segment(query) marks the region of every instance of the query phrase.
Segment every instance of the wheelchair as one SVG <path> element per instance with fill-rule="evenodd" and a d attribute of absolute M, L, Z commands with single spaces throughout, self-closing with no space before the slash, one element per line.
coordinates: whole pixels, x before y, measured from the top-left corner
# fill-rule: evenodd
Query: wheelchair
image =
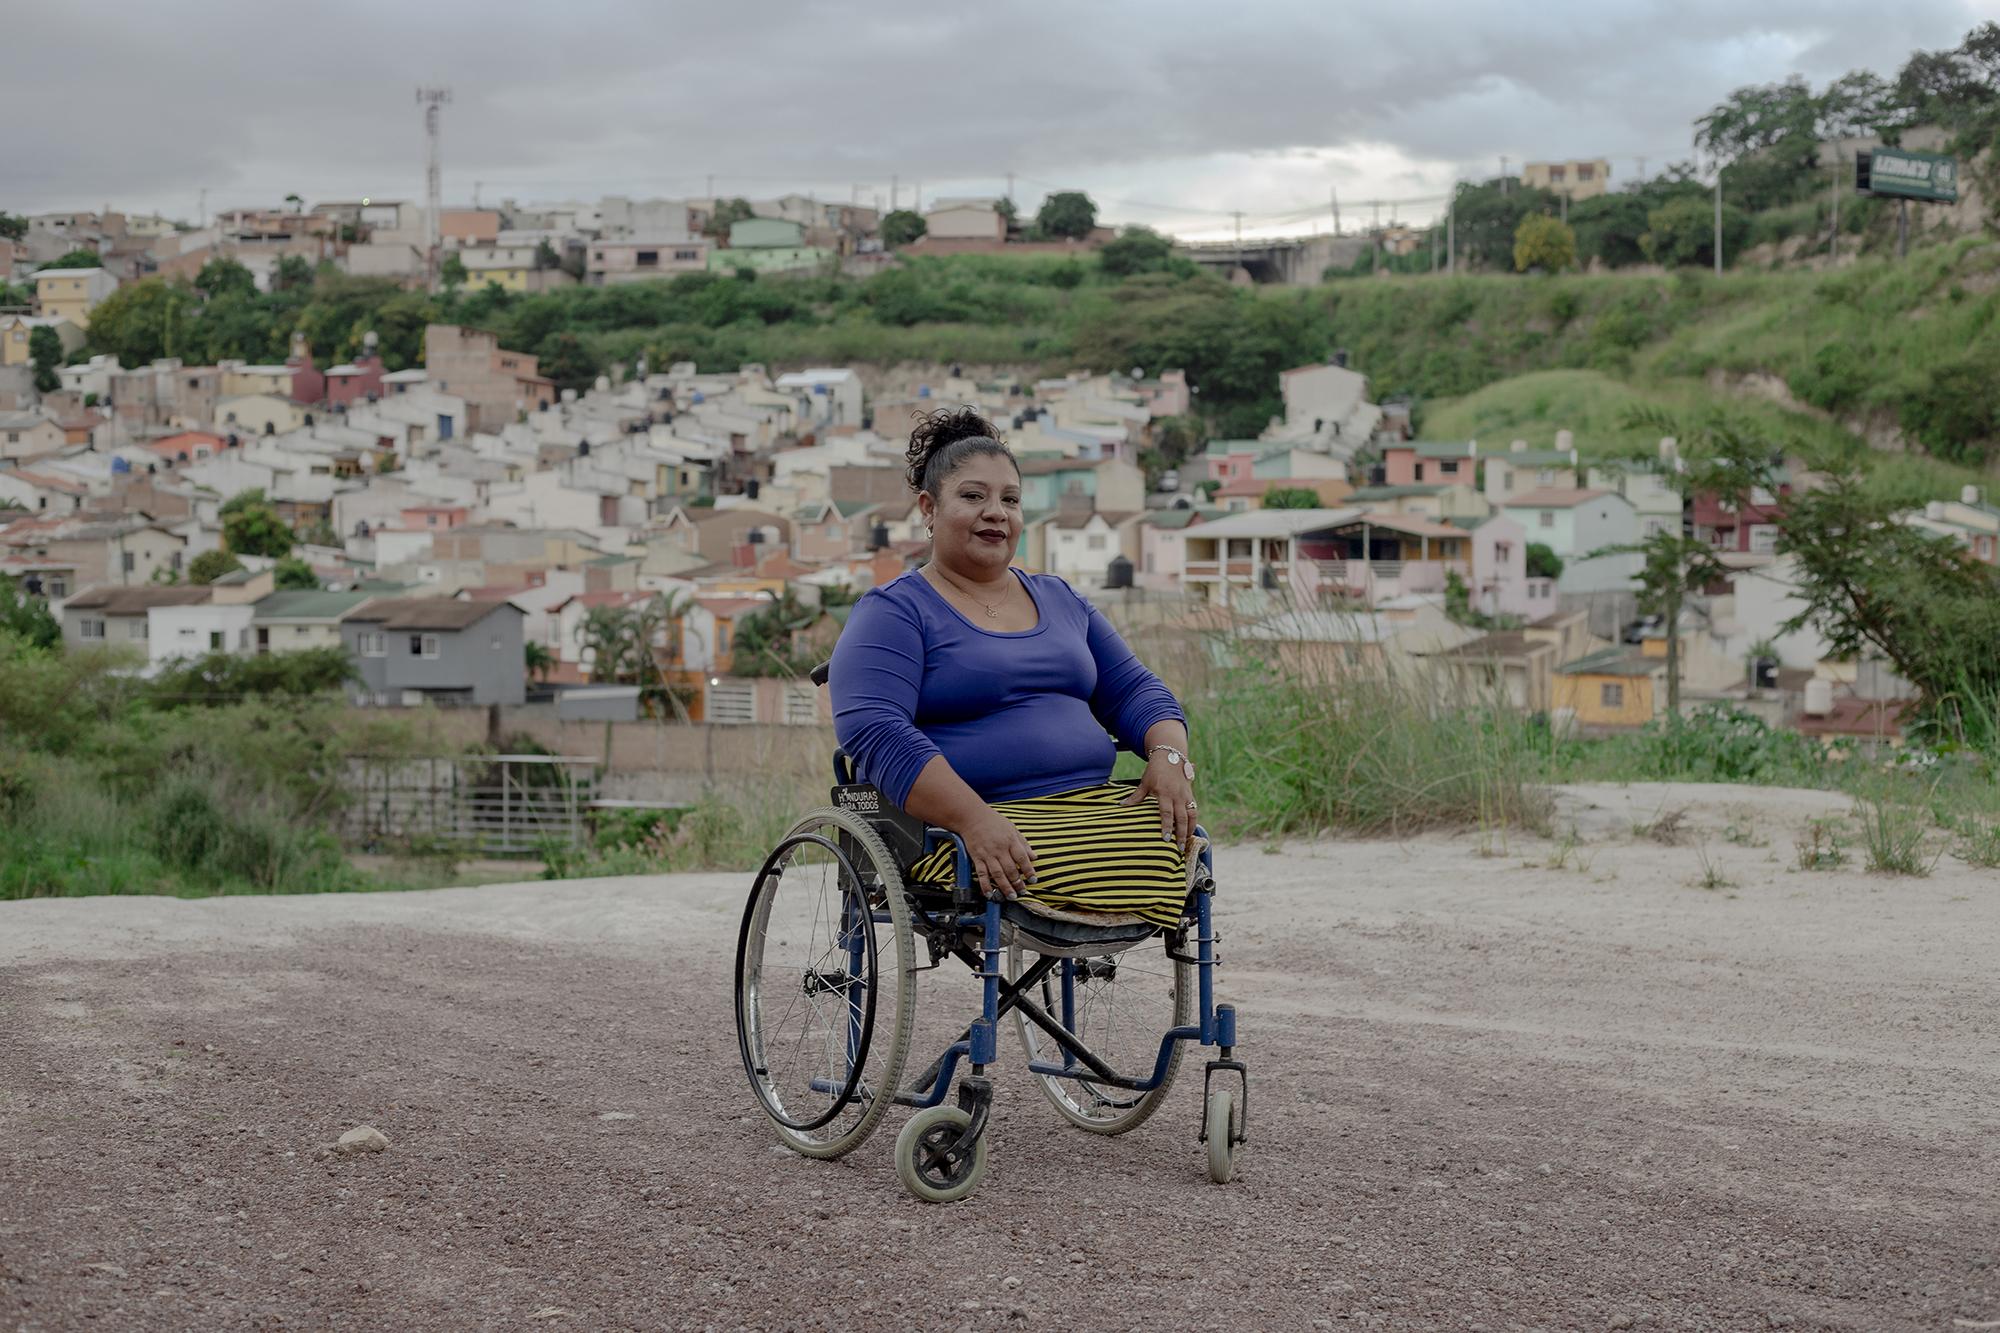
<path fill-rule="evenodd" d="M 808 1158 L 835 1159 L 863 1145 L 893 1106 L 916 1108 L 896 1138 L 895 1163 L 902 1186 L 922 1201 L 952 1202 L 970 1195 L 983 1178 L 1001 1024 L 1010 1020 L 1034 1084 L 1066 1123 L 1091 1134 L 1118 1135 L 1138 1128 L 1163 1104 L 1190 1043 L 1215 1051 L 1205 1065 L 1200 1132 L 1211 1180 L 1228 1183 L 1247 1132 L 1247 1072 L 1236 1054 L 1236 1010 L 1214 1001 L 1213 859 L 1203 831 L 1182 920 L 1172 929 L 1119 917 L 1031 908 L 1021 901 L 986 900 L 973 886 L 966 850 L 956 834 L 913 818 L 855 775 L 850 757 L 836 749 L 831 804 L 805 813 L 761 864 L 743 912 L 735 963 L 735 1012 L 741 1059 L 757 1100 L 784 1145 Z M 917 1012 L 917 977 L 950 959 L 968 966 L 982 993 L 980 1012 L 927 1066 L 905 1079 Z M 947 842 L 955 848 L 954 884 L 909 884 L 908 868 Z M 823 687 L 829 665 L 822 662 L 810 675 Z"/>

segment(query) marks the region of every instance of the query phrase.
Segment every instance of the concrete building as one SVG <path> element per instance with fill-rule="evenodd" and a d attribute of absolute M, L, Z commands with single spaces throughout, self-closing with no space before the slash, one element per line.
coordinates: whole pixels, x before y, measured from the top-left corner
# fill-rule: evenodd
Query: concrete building
<path fill-rule="evenodd" d="M 553 404 L 556 396 L 553 382 L 538 374 L 537 357 L 501 349 L 495 334 L 459 326 L 431 325 L 426 329 L 425 362 L 429 385 L 465 401 L 468 430 L 494 433 L 522 412 L 535 412 Z"/>
<path fill-rule="evenodd" d="M 941 199 L 924 216 L 927 236 L 944 240 L 980 240 L 1005 241 L 1007 232 L 1006 219 L 998 210 L 996 201 L 988 199 Z"/>
<path fill-rule="evenodd" d="M 1521 180 L 1524 186 L 1546 190 L 1578 200 L 1601 196 L 1609 190 L 1611 167 L 1608 160 L 1600 158 L 1583 160 L 1530 162 L 1523 165 Z"/>
<path fill-rule="evenodd" d="M 656 279 L 686 272 L 700 272 L 708 270 L 711 247 L 707 238 L 688 238 L 599 240 L 588 247 L 585 282 L 593 287 Z"/>
<path fill-rule="evenodd" d="M 87 329 L 90 311 L 118 287 L 117 279 L 102 267 L 46 270 L 35 274 L 37 311 L 43 318 L 66 318 L 80 329 Z"/>
<path fill-rule="evenodd" d="M 204 587 L 181 587 L 145 586 L 137 587 L 89 586 L 67 600 L 62 610 L 63 642 L 68 649 L 118 647 L 136 648 L 150 655 L 149 614 L 154 608 L 200 604 L 211 600 L 211 589 Z"/>
<path fill-rule="evenodd" d="M 64 359 L 81 347 L 84 339 L 84 330 L 69 318 L 62 315 L 31 316 L 16 314 L 0 315 L 0 367 L 29 364 L 32 359 L 32 342 L 35 329 L 46 327 L 54 331 L 62 348 Z"/>
<path fill-rule="evenodd" d="M 57 452 L 66 446 L 67 436 L 60 424 L 41 412 L 0 412 L 0 461 L 11 462 Z"/>
<path fill-rule="evenodd" d="M 354 702 L 378 706 L 523 704 L 525 698 L 523 611 L 506 601 L 463 601 L 437 598 L 375 598 L 346 613 L 340 621 L 341 640 L 356 664 L 358 679 L 348 687 Z"/>
<path fill-rule="evenodd" d="M 1501 513 L 1521 527 L 1528 543 L 1547 545 L 1565 564 L 1556 586 L 1559 593 L 1574 594 L 1628 589 L 1644 561 L 1638 553 L 1592 556 L 1595 551 L 1637 543 L 1642 535 L 1638 516 L 1630 502 L 1612 492 L 1565 488 L 1546 488 L 1513 495 L 1501 508 Z"/>

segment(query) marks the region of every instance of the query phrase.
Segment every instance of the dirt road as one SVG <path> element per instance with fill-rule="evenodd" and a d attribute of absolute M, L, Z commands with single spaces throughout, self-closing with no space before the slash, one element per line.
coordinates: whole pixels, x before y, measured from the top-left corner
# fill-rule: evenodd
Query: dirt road
<path fill-rule="evenodd" d="M 0 1329 L 1201 1328 L 2000 1328 L 2000 988 L 2000 876 L 1947 862 L 1921 881 L 1793 869 L 1792 835 L 1810 814 L 1844 804 L 1823 794 L 1656 787 L 1565 792 L 1562 842 L 1460 838 L 1230 847 L 1219 853 L 1226 996 L 1240 1004 L 1254 1118 L 1236 1183 L 1209 1185 L 1196 1142 L 1198 1076 L 1139 1133 L 1104 1142 L 1062 1128 L 1003 1049 L 989 1179 L 969 1203 L 926 1208 L 897 1187 L 889 1151 L 900 1116 L 848 1160 L 812 1163 L 778 1149 L 750 1102 L 734 1049 L 728 976 L 745 876 L 683 876 L 336 898 L 78 900 L 0 904 Z M 362 1123 L 388 1135 L 387 1151 L 343 1159 L 316 1151 Z M 1689 834 L 1675 847 L 1634 836 L 1633 826 L 1685 806 Z M 925 974 L 925 1001 L 967 993 Z"/>

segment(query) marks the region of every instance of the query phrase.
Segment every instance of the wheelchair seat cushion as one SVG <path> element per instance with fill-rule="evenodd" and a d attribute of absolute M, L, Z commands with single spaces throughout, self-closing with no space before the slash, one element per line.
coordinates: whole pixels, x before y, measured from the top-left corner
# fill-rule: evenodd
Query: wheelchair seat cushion
<path fill-rule="evenodd" d="M 1002 911 L 1003 929 L 1010 940 L 1033 952 L 1074 956 L 1099 956 L 1131 948 L 1157 936 L 1160 928 L 1135 917 L 1119 921 L 1118 914 L 1087 914 L 1107 919 L 1103 924 L 1087 924 L 1082 913 L 1064 913 L 1059 916 L 1048 915 L 1022 900 L 1005 902 Z"/>

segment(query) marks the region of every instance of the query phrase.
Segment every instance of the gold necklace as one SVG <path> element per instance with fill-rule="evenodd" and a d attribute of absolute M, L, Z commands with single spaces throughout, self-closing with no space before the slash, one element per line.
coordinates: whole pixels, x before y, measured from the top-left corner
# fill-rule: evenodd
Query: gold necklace
<path fill-rule="evenodd" d="M 997 604 L 989 604 L 962 587 L 946 576 L 940 571 L 940 575 L 952 587 L 973 600 L 984 608 L 988 618 L 998 618 Z M 1004 592 L 1001 598 L 1004 602 Z"/>

